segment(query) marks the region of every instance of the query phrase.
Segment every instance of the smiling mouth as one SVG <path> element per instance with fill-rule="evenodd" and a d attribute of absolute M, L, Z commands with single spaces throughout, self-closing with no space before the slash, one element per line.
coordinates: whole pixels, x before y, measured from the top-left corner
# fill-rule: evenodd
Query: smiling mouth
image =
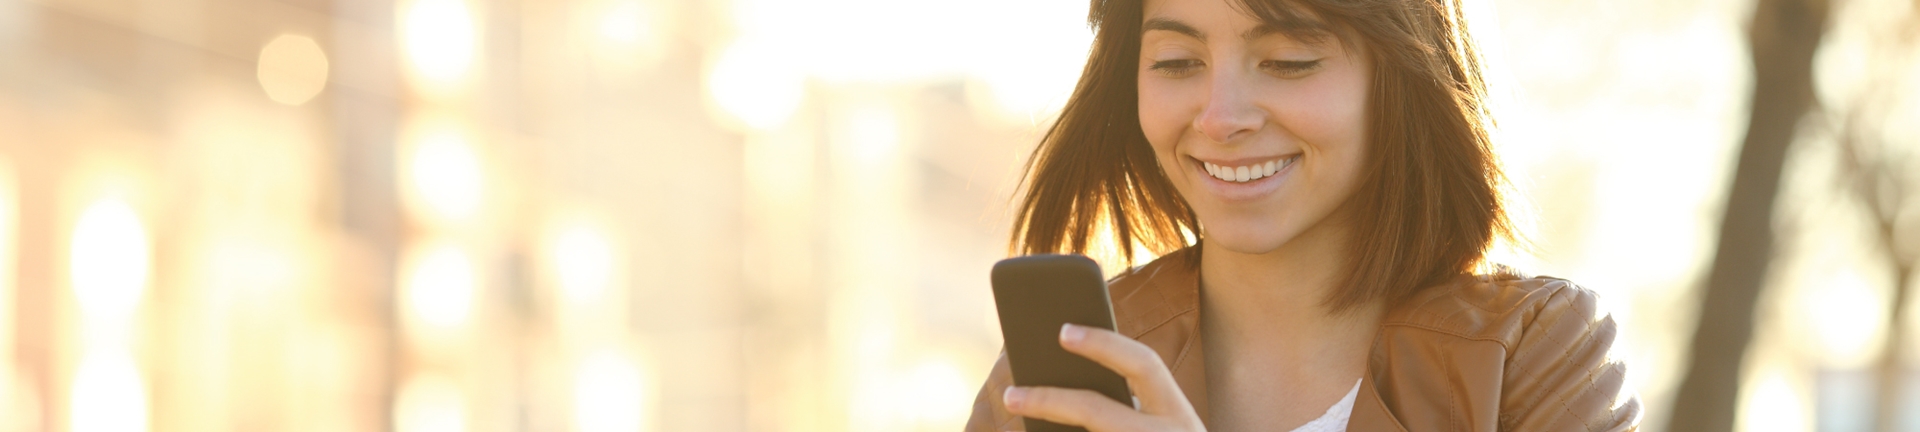
<path fill-rule="evenodd" d="M 1302 155 L 1297 154 L 1289 157 L 1245 166 L 1229 167 L 1202 161 L 1203 166 L 1210 176 L 1226 182 L 1243 183 L 1271 176 L 1277 173 L 1298 161 Z"/>

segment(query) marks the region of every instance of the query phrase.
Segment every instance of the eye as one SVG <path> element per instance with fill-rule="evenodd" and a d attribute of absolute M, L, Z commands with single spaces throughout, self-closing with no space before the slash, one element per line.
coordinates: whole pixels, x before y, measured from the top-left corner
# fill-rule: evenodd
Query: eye
<path fill-rule="evenodd" d="M 1162 60 L 1153 62 L 1149 67 L 1149 69 L 1166 76 L 1173 77 L 1181 77 L 1189 74 L 1202 65 L 1199 60 L 1191 59 L 1177 59 L 1173 60 Z"/>
<path fill-rule="evenodd" d="M 1295 61 L 1273 60 L 1261 61 L 1260 68 L 1283 78 L 1295 78 L 1317 69 L 1321 64 L 1322 60 Z"/>

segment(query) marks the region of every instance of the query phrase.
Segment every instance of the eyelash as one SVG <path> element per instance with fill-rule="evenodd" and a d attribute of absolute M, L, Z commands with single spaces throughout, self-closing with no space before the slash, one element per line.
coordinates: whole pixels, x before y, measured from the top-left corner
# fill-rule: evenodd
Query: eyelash
<path fill-rule="evenodd" d="M 1320 65 L 1322 60 L 1299 61 L 1290 61 L 1270 60 L 1259 63 L 1262 69 L 1269 70 L 1283 76 L 1291 76 L 1296 75 L 1317 69 Z M 1171 76 L 1180 76 L 1199 66 L 1200 61 L 1189 59 L 1155 61 L 1148 69 Z"/>
<path fill-rule="evenodd" d="M 1186 73 L 1197 67 L 1199 62 L 1191 59 L 1181 59 L 1177 60 L 1169 60 L 1155 61 L 1148 69 L 1172 76 L 1184 75 Z"/>
<path fill-rule="evenodd" d="M 1296 75 L 1317 69 L 1321 63 L 1321 60 L 1301 61 L 1284 61 L 1273 60 L 1261 62 L 1261 68 L 1266 69 L 1273 70 L 1282 75 L 1290 76 Z"/>

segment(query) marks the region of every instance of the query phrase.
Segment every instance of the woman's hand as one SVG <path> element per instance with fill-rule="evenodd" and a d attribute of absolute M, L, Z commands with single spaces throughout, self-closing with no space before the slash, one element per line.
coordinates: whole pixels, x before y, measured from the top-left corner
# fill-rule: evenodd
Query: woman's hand
<path fill-rule="evenodd" d="M 1067 324 L 1062 327 L 1059 341 L 1067 351 L 1083 356 L 1116 372 L 1126 379 L 1140 406 L 1139 411 L 1090 390 L 1049 387 L 1008 387 L 1003 397 L 1008 412 L 1016 415 L 1083 427 L 1093 432 L 1172 431 L 1204 431 L 1204 426 L 1159 356 L 1148 346 L 1109 330 Z"/>

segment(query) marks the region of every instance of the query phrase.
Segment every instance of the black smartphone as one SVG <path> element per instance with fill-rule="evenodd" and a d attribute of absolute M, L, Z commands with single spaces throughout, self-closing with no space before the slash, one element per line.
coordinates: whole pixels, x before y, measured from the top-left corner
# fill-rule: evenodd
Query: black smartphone
<path fill-rule="evenodd" d="M 991 280 L 1008 359 L 1015 384 L 1021 386 L 1044 386 L 1087 389 L 1100 393 L 1124 405 L 1133 406 L 1126 380 L 1111 370 L 1079 355 L 1068 352 L 1058 343 L 1062 324 L 1067 323 L 1114 330 L 1115 322 L 1106 285 L 1098 264 L 1086 257 L 1078 255 L 1035 255 L 1001 260 L 993 266 Z M 1029 432 L 1086 431 L 1082 428 L 1028 418 L 1024 422 Z"/>

